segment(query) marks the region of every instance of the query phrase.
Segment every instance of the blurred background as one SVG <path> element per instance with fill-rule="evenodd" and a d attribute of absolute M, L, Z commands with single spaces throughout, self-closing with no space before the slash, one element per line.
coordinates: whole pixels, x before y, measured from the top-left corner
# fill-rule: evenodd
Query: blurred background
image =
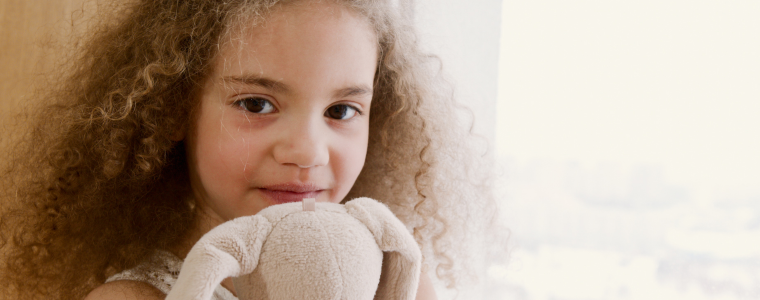
<path fill-rule="evenodd" d="M 86 0 L 0 0 L 0 129 L 2 129 L 0 137 L 0 147 L 8 141 L 9 125 L 24 125 L 14 124 L 12 116 L 21 111 L 24 101 L 29 101 L 35 88 L 45 88 L 45 83 L 40 80 L 54 67 L 68 44 L 74 41 L 70 39 L 74 29 L 81 30 L 86 29 L 86 21 L 94 12 L 95 2 Z M 0 158 L 1 163 L 6 158 Z"/>
<path fill-rule="evenodd" d="M 491 142 L 490 154 L 498 162 L 496 191 L 504 223 L 511 229 L 511 255 L 508 265 L 488 264 L 478 289 L 459 294 L 461 299 L 578 300 L 647 299 L 760 299 L 760 113 L 760 0 L 529 0 L 397 0 L 398 4 L 415 18 L 424 48 L 441 56 L 444 72 L 456 86 L 457 97 L 473 110 L 475 132 Z M 93 1 L 73 0 L 0 0 L 0 126 L 4 125 L 30 94 L 34 76 L 50 68 L 56 51 L 41 51 L 55 46 L 74 24 L 86 19 L 81 9 Z M 455 294 L 440 290 L 440 299 L 451 299 Z"/>
<path fill-rule="evenodd" d="M 492 287 L 486 299 L 760 299 L 760 102 L 760 1 L 651 0 L 622 1 L 504 1 L 502 5 L 495 153 L 503 175 L 497 188 L 505 221 L 513 232 L 511 264 L 491 267 L 488 272 Z"/>

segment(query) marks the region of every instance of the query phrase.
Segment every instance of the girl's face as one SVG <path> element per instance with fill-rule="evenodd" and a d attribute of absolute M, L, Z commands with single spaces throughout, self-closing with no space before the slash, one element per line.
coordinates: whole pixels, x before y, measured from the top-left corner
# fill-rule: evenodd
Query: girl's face
<path fill-rule="evenodd" d="M 200 108 L 193 127 L 186 138 L 192 186 L 200 211 L 219 223 L 241 216 L 252 215 L 270 205 L 298 201 L 304 198 L 314 198 L 322 202 L 340 202 L 349 192 L 364 164 L 367 149 L 370 108 L 377 57 L 376 37 L 366 20 L 345 8 L 325 2 L 310 1 L 306 4 L 279 6 L 263 23 L 241 30 L 223 43 L 212 73 L 199 91 Z"/>

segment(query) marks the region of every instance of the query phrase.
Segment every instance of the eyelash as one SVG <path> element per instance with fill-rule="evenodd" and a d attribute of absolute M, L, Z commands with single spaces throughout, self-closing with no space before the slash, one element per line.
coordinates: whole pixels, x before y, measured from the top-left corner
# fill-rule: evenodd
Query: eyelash
<path fill-rule="evenodd" d="M 262 97 L 248 97 L 235 101 L 235 105 L 244 110 L 256 114 L 261 114 L 272 113 L 276 109 L 272 103 L 272 102 Z M 271 111 L 264 112 L 258 111 L 254 111 L 250 110 L 247 104 L 258 104 L 261 106 L 265 106 L 260 104 L 264 103 L 263 102 L 267 103 Z M 259 103 L 252 103 L 250 102 L 255 101 Z M 262 108 L 263 111 L 266 108 Z"/>
<path fill-rule="evenodd" d="M 240 108 L 248 112 L 256 114 L 266 114 L 274 112 L 276 109 L 270 100 L 268 100 L 262 97 L 249 97 L 238 100 L 233 103 Z M 347 119 L 343 119 L 333 118 L 328 116 L 329 110 L 335 107 L 341 106 L 345 107 L 354 111 L 354 114 L 363 115 L 363 113 L 360 109 L 355 106 L 347 104 L 342 103 L 330 106 L 326 112 L 325 110 L 325 116 L 335 120 L 344 120 L 344 121 L 353 119 L 355 115 L 353 115 Z M 271 111 L 264 112 L 258 111 L 258 112 L 250 110 L 247 104 L 258 104 L 259 106 L 263 106 L 262 110 L 268 109 Z M 258 103 L 251 103 L 250 99 L 251 100 L 254 100 Z M 269 107 L 265 107 L 267 103 Z"/>
<path fill-rule="evenodd" d="M 325 116 L 335 120 L 347 121 L 353 119 L 355 115 L 359 115 L 359 116 L 363 115 L 363 112 L 356 107 L 348 104 L 340 103 L 342 104 L 337 104 L 329 107 L 327 111 L 325 111 Z M 340 107 L 338 106 L 345 107 L 354 111 L 354 115 L 351 116 L 347 119 L 338 119 L 328 116 L 328 114 L 332 108 L 338 107 Z"/>

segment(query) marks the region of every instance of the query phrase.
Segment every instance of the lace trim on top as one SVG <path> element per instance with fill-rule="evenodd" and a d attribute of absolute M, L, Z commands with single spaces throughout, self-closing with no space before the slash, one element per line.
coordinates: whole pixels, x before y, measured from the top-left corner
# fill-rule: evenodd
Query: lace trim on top
<path fill-rule="evenodd" d="M 156 251 L 147 262 L 141 264 L 131 269 L 123 271 L 108 278 L 105 282 L 110 282 L 120 280 L 132 280 L 147 283 L 155 287 L 165 294 L 168 294 L 178 277 L 183 261 L 174 255 L 166 251 Z M 219 284 L 215 289 L 212 300 L 239 300 L 228 290 Z"/>

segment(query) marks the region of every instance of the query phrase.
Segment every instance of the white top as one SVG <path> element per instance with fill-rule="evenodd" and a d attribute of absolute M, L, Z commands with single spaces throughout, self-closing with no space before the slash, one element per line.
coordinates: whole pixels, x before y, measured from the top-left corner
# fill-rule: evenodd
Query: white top
<path fill-rule="evenodd" d="M 106 282 L 121 280 L 132 280 L 147 283 L 155 287 L 167 295 L 177 280 L 183 261 L 171 253 L 164 251 L 156 251 L 149 261 L 141 264 L 133 268 L 114 275 L 108 278 Z M 212 300 L 239 300 L 228 290 L 219 284 L 214 291 Z"/>

